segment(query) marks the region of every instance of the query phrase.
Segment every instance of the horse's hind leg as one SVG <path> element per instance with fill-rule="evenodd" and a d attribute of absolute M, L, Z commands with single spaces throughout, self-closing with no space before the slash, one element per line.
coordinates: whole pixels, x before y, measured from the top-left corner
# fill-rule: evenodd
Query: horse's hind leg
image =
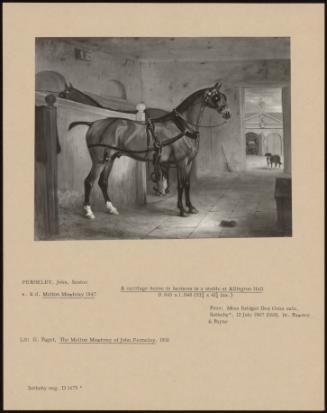
<path fill-rule="evenodd" d="M 85 178 L 84 183 L 84 191 L 85 196 L 84 201 L 84 206 L 85 216 L 90 219 L 94 219 L 95 217 L 92 211 L 90 204 L 90 199 L 91 193 L 94 183 L 96 180 L 100 172 L 103 167 L 104 166 L 99 163 L 93 163 L 91 170 L 87 177 Z"/>
<path fill-rule="evenodd" d="M 110 174 L 114 161 L 113 159 L 107 161 L 103 170 L 100 175 L 98 183 L 101 190 L 102 191 L 105 202 L 106 208 L 108 212 L 109 213 L 115 215 L 119 215 L 119 214 L 118 210 L 114 207 L 111 201 L 108 190 L 108 182 Z"/>
<path fill-rule="evenodd" d="M 166 193 L 167 195 L 170 191 L 170 170 L 169 166 L 167 166 L 166 175 L 167 184 Z"/>
<path fill-rule="evenodd" d="M 192 204 L 190 198 L 190 177 L 191 173 L 192 161 L 187 167 L 186 173 L 185 188 L 185 201 L 186 205 L 188 208 L 188 212 L 192 214 L 196 214 L 199 212 Z"/>

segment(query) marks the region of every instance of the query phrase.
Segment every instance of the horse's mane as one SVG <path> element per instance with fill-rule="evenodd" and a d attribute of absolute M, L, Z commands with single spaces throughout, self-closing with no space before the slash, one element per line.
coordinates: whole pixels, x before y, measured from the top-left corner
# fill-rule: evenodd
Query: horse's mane
<path fill-rule="evenodd" d="M 208 89 L 206 88 L 204 88 L 197 91 L 196 91 L 183 100 L 176 108 L 177 111 L 183 111 L 189 107 L 194 101 L 196 99 L 205 91 Z"/>

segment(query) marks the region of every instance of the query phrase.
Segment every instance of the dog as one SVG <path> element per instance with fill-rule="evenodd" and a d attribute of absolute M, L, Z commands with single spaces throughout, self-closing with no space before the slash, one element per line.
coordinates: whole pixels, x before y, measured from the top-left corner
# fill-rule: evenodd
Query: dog
<path fill-rule="evenodd" d="M 267 161 L 267 165 L 271 167 L 272 169 L 273 165 L 275 167 L 281 167 L 282 164 L 281 159 L 279 155 L 273 155 L 269 153 L 265 154 Z"/>

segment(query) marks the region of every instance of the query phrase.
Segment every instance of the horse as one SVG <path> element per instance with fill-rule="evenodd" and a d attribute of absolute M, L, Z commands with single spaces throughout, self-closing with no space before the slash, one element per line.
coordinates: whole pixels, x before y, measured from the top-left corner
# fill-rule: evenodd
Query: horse
<path fill-rule="evenodd" d="M 58 97 L 64 99 L 71 100 L 76 102 L 81 103 L 100 108 L 105 109 L 116 112 L 120 112 L 116 109 L 115 109 L 101 105 L 97 100 L 91 97 L 85 93 L 77 89 L 73 86 L 71 82 L 65 84 L 65 89 L 59 92 Z M 162 109 L 156 108 L 146 108 L 144 112 L 147 119 L 148 118 L 157 118 L 169 113 L 168 111 Z M 124 110 L 125 113 L 136 114 L 138 110 Z"/>
<path fill-rule="evenodd" d="M 69 130 L 79 125 L 86 125 L 88 129 L 86 135 L 86 140 L 92 163 L 91 169 L 84 181 L 84 208 L 85 216 L 90 219 L 95 219 L 90 203 L 91 190 L 99 176 L 98 183 L 103 195 L 108 213 L 115 215 L 119 214 L 117 208 L 113 205 L 109 195 L 108 182 L 114 161 L 118 156 L 125 155 L 139 161 L 148 161 L 150 151 L 154 154 L 157 164 L 165 168 L 175 164 L 177 171 L 177 205 L 180 217 L 185 217 L 189 214 L 195 214 L 199 212 L 190 200 L 190 176 L 192 163 L 199 150 L 199 134 L 200 120 L 205 109 L 209 108 L 218 112 L 226 121 L 231 118 L 226 95 L 220 91 L 222 83 L 218 82 L 212 87 L 207 87 L 194 92 L 180 103 L 173 111 L 158 118 L 153 119 L 148 122 L 143 122 L 119 118 L 106 118 L 91 122 L 79 121 L 69 124 Z M 152 136 L 153 144 L 150 149 L 149 145 L 149 136 Z M 183 200 L 184 191 L 187 211 L 184 207 Z"/>

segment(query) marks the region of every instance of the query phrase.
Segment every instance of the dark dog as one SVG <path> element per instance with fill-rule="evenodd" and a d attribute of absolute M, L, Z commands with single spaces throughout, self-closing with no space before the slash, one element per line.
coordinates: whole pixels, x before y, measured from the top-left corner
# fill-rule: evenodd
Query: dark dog
<path fill-rule="evenodd" d="M 273 166 L 278 167 L 276 166 L 281 167 L 282 164 L 281 159 L 279 155 L 272 155 L 270 158 L 270 163 L 271 169 Z"/>

